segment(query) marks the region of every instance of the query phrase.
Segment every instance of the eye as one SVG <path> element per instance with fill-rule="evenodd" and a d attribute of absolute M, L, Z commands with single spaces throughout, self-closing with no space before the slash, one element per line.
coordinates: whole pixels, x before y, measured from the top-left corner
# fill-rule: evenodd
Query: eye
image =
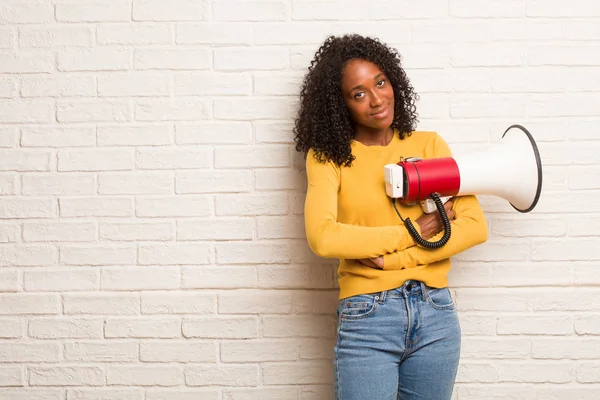
<path fill-rule="evenodd" d="M 353 95 L 354 100 L 355 99 L 362 99 L 360 98 L 364 97 L 364 92 L 358 92 Z"/>
<path fill-rule="evenodd" d="M 386 81 L 387 80 L 383 79 L 379 81 L 378 80 L 377 85 L 379 87 L 381 87 L 385 85 Z"/>

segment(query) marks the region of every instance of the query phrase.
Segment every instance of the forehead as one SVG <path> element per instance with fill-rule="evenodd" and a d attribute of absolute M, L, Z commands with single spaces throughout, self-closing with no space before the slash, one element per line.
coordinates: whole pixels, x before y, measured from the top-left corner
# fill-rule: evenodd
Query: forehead
<path fill-rule="evenodd" d="M 347 87 L 353 87 L 357 85 L 367 84 L 372 82 L 376 76 L 382 74 L 383 72 L 377 65 L 369 61 L 360 59 L 354 59 L 347 62 L 342 72 L 342 86 Z"/>

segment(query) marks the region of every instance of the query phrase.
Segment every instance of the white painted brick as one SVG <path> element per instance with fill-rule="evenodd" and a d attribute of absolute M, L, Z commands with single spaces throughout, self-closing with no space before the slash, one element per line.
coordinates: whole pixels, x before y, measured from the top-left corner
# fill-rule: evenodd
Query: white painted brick
<path fill-rule="evenodd" d="M 58 52 L 57 57 L 57 66 L 59 71 L 111 71 L 126 70 L 131 67 L 131 53 L 129 49 L 108 48 L 99 47 L 101 48 L 87 49 L 63 50 Z"/>
<path fill-rule="evenodd" d="M 50 294 L 29 294 L 20 293 L 16 294 L 0 294 L 0 315 L 17 315 L 21 314 L 26 315 L 33 315 L 56 314 L 58 313 L 60 306 L 60 300 L 58 295 Z"/>
<path fill-rule="evenodd" d="M 554 385 L 547 387 L 540 387 L 536 388 L 537 397 L 534 399 L 539 400 L 548 399 L 552 398 L 558 400 L 569 400 L 575 398 L 579 400 L 593 400 L 597 398 L 600 393 L 600 389 L 593 387 L 588 387 L 585 385 L 558 387 Z"/>
<path fill-rule="evenodd" d="M 302 361 L 293 363 L 288 362 L 284 363 L 267 363 L 262 365 L 263 382 L 267 385 L 296 384 L 329 384 L 333 383 L 333 364 L 328 361 Z"/>
<path fill-rule="evenodd" d="M 133 0 L 133 21 L 192 21 L 205 20 L 209 19 L 210 13 L 210 3 L 191 0 L 175 0 L 168 4 L 158 0 Z"/>
<path fill-rule="evenodd" d="M 169 24 L 141 23 L 129 24 L 113 24 L 98 24 L 96 33 L 98 43 L 104 45 L 140 45 L 163 44 L 168 44 L 172 43 L 174 34 L 173 29 Z"/>
<path fill-rule="evenodd" d="M 158 267 L 148 266 L 146 267 L 132 267 L 103 269 L 101 279 L 101 286 L 103 290 L 141 290 L 164 289 L 176 289 L 180 287 L 180 272 L 178 268 L 173 266 L 165 267 Z"/>
<path fill-rule="evenodd" d="M 176 142 L 179 144 L 248 144 L 252 142 L 252 125 L 248 122 L 200 122 L 193 124 L 180 123 L 176 124 Z"/>
<path fill-rule="evenodd" d="M 581 189 L 595 189 L 599 186 L 594 183 L 599 181 L 600 177 L 600 168 L 596 167 L 589 167 L 583 168 L 573 168 L 569 169 L 568 174 L 568 188 L 576 190 Z"/>
<path fill-rule="evenodd" d="M 593 19 L 587 20 L 575 19 L 572 21 L 565 22 L 568 26 L 569 39 L 574 40 L 580 40 L 584 41 L 591 40 L 598 40 L 600 37 L 600 30 L 598 26 Z"/>
<path fill-rule="evenodd" d="M 253 183 L 252 172 L 247 170 L 225 171 L 214 170 L 212 171 L 200 171 L 180 171 L 176 173 L 175 182 L 175 191 L 177 194 L 198 193 L 218 193 L 247 192 L 251 190 Z"/>
<path fill-rule="evenodd" d="M 33 242 L 72 241 L 92 241 L 96 239 L 97 235 L 97 231 L 96 224 L 92 222 L 75 223 L 71 222 L 32 222 L 23 224 L 23 240 Z"/>
<path fill-rule="evenodd" d="M 467 362 L 460 363 L 455 382 L 458 383 L 468 382 L 481 383 L 495 383 L 498 379 L 498 375 L 496 367 L 493 364 L 480 362 L 481 363 L 471 362 Z"/>
<path fill-rule="evenodd" d="M 217 74 L 211 73 L 196 73 L 192 74 L 175 74 L 175 96 L 181 96 L 190 95 L 194 96 L 213 95 L 243 95 L 250 94 L 252 86 L 251 79 L 248 75 L 237 73 L 221 73 Z"/>
<path fill-rule="evenodd" d="M 72 26 L 64 25 L 55 27 L 49 26 L 23 26 L 19 28 L 19 46 L 22 48 L 42 48 L 65 47 L 90 47 L 94 44 L 93 30 L 85 26 Z"/>
<path fill-rule="evenodd" d="M 209 49 L 201 48 L 192 48 L 190 49 L 139 49 L 135 51 L 134 60 L 135 69 L 140 70 L 208 70 L 212 65 L 212 54 Z"/>
<path fill-rule="evenodd" d="M 259 369 L 258 365 L 222 365 L 207 366 L 201 365 L 185 367 L 185 381 L 187 386 L 257 386 L 259 383 Z"/>
<path fill-rule="evenodd" d="M 492 226 L 491 232 L 495 236 L 519 237 L 536 236 L 564 236 L 567 232 L 567 220 L 563 218 L 550 218 L 546 219 L 542 218 L 532 219 L 508 217 L 510 218 L 499 218 L 489 219 L 489 222 Z"/>
<path fill-rule="evenodd" d="M 109 365 L 107 368 L 107 385 L 162 386 L 178 386 L 183 383 L 183 367 L 174 365 L 172 366 L 149 366 L 127 365 Z"/>
<path fill-rule="evenodd" d="M 182 288 L 191 289 L 217 288 L 224 289 L 238 288 L 257 287 L 257 273 L 255 268 L 250 266 L 232 267 L 221 266 L 217 267 L 210 267 L 203 266 L 199 267 L 182 267 Z"/>
<path fill-rule="evenodd" d="M 133 199 L 117 197 L 112 198 L 108 197 L 78 197 L 74 198 L 59 198 L 60 210 L 61 217 L 127 217 L 133 215 Z"/>
<path fill-rule="evenodd" d="M 26 147 L 67 147 L 94 146 L 96 139 L 96 130 L 92 127 L 65 128 L 43 127 L 32 127 L 21 129 L 21 146 Z"/>
<path fill-rule="evenodd" d="M 575 372 L 577 382 L 584 383 L 598 383 L 600 380 L 600 370 L 597 364 L 593 363 L 585 363 L 578 366 Z"/>
<path fill-rule="evenodd" d="M 235 71 L 258 70 L 279 70 L 284 69 L 288 66 L 289 60 L 289 55 L 287 50 L 279 48 L 271 48 L 257 47 L 253 48 L 241 47 L 239 48 L 223 48 L 214 50 L 214 67 L 216 71 Z"/>
<path fill-rule="evenodd" d="M 301 171 L 286 169 L 261 169 L 255 171 L 255 189 L 260 190 L 302 190 L 306 188 L 306 176 L 305 172 Z"/>
<path fill-rule="evenodd" d="M 93 245 L 95 246 L 61 246 L 60 251 L 60 261 L 67 265 L 95 265 L 99 266 L 112 265 L 129 265 L 135 263 L 135 247 L 119 245 L 109 246 Z"/>
<path fill-rule="evenodd" d="M 0 171 L 46 171 L 50 170 L 51 157 L 51 153 L 39 150 L 0 150 Z"/>
<path fill-rule="evenodd" d="M 545 338 L 535 338 L 532 342 L 532 348 L 531 355 L 533 359 L 569 360 L 575 360 L 598 359 L 598 339 L 564 337 L 556 337 L 551 339 Z"/>
<path fill-rule="evenodd" d="M 100 277 L 100 272 L 94 268 L 77 269 L 73 268 L 65 269 L 44 269 L 27 270 L 23 272 L 24 280 L 24 287 L 25 291 L 42 291 L 46 292 L 53 291 L 59 292 L 68 291 L 91 291 L 99 289 Z"/>
<path fill-rule="evenodd" d="M 492 41 L 525 40 L 533 40 L 537 41 L 546 40 L 567 40 L 569 36 L 569 31 L 573 35 L 573 30 L 568 26 L 567 22 L 563 22 L 559 20 L 543 20 L 537 21 L 534 19 L 530 19 L 527 24 L 520 24 L 518 20 L 502 19 L 489 20 L 490 37 Z"/>
<path fill-rule="evenodd" d="M 459 316 L 462 334 L 465 336 L 493 336 L 496 332 L 496 320 L 495 316 L 459 313 Z"/>
<path fill-rule="evenodd" d="M 294 312 L 297 314 L 334 314 L 340 303 L 337 291 L 321 291 L 313 293 L 305 292 L 296 292 L 294 295 Z"/>
<path fill-rule="evenodd" d="M 331 32 L 332 28 L 331 24 L 320 22 L 294 23 L 292 30 L 289 23 L 280 23 L 256 24 L 255 31 L 255 43 L 259 45 L 272 45 L 272 44 L 289 46 L 291 44 L 321 44 Z"/>
<path fill-rule="evenodd" d="M 245 290 L 243 291 L 232 291 L 219 294 L 219 314 L 289 314 L 292 309 L 292 302 L 293 298 L 291 293 L 283 291 L 271 291 Z"/>
<path fill-rule="evenodd" d="M 24 195 L 90 195 L 95 193 L 96 189 L 96 181 L 95 177 L 91 175 L 71 174 L 44 174 L 22 175 L 21 182 L 21 193 Z"/>
<path fill-rule="evenodd" d="M 170 194 L 173 192 L 174 180 L 171 172 L 137 172 L 113 173 L 102 173 L 99 177 L 98 193 L 102 194 Z"/>
<path fill-rule="evenodd" d="M 60 122 L 116 122 L 128 121 L 132 119 L 132 114 L 128 102 L 120 100 L 87 100 L 85 101 L 59 101 L 56 105 L 57 109 L 56 114 L 57 120 Z"/>
<path fill-rule="evenodd" d="M 275 242 L 233 242 L 217 243 L 216 250 L 217 263 L 222 264 L 263 264 L 288 263 L 291 259 L 290 250 L 288 245 Z"/>
<path fill-rule="evenodd" d="M 16 54 L 14 52 L 0 51 L 0 73 L 16 74 L 37 73 L 48 73 L 53 71 L 54 67 L 54 56 L 46 51 L 22 51 Z"/>
<path fill-rule="evenodd" d="M 296 238 L 305 238 L 305 231 L 304 216 L 296 216 L 290 217 L 286 216 L 278 217 L 280 216 L 266 217 L 257 217 L 257 223 L 258 239 L 265 239 Z"/>
<path fill-rule="evenodd" d="M 297 95 L 300 91 L 301 77 L 297 75 L 276 75 L 259 73 L 254 75 L 254 93 L 258 95 Z M 291 141 L 291 129 L 286 132 L 282 132 L 282 134 L 286 134 L 287 139 Z"/>
<path fill-rule="evenodd" d="M 274 337 L 284 338 L 287 337 L 332 337 L 336 329 L 336 320 L 334 316 L 319 316 L 311 315 L 309 316 L 268 316 L 261 319 L 262 334 L 263 338 Z"/>
<path fill-rule="evenodd" d="M 587 17 L 600 16 L 600 9 L 597 3 L 585 0 L 575 0 L 566 4 L 558 2 L 556 3 L 552 3 L 552 7 L 549 7 L 547 2 L 540 0 L 531 0 L 527 2 L 527 16 L 532 17 L 556 17 L 560 18 L 571 17 Z"/>
<path fill-rule="evenodd" d="M 525 64 L 526 49 L 518 46 L 503 44 L 488 44 L 462 44 L 459 46 L 453 46 L 451 53 L 451 61 L 453 66 L 458 67 L 483 66 L 520 66 Z M 484 63 L 480 60 L 486 59 Z"/>
<path fill-rule="evenodd" d="M 517 316 L 499 316 L 497 322 L 497 331 L 499 335 L 566 335 L 573 334 L 573 320 L 571 316 L 563 316 L 559 315 L 553 316 L 543 316 L 539 315 L 533 316 L 529 315 Z"/>
<path fill-rule="evenodd" d="M 293 139 L 292 134 L 293 124 L 280 121 L 255 121 L 254 124 L 255 137 L 257 143 L 286 143 L 293 144 Z M 255 85 L 258 90 L 258 82 L 255 77 Z"/>
<path fill-rule="evenodd" d="M 296 99 L 280 97 L 281 98 L 244 98 L 216 99 L 214 103 L 214 114 L 215 118 L 230 120 L 246 120 L 269 119 L 280 119 L 291 118 L 295 112 L 296 106 Z"/>
<path fill-rule="evenodd" d="M 482 289 L 457 289 L 454 300 L 459 310 L 464 312 L 471 311 L 500 311 L 523 312 L 529 311 L 533 309 L 533 300 L 527 291 L 519 291 L 513 290 L 509 291 L 505 291 Z"/>
<path fill-rule="evenodd" d="M 546 45 L 532 46 L 527 49 L 527 64 L 535 66 L 542 65 L 569 66 L 591 66 L 598 65 L 600 58 L 598 51 L 600 50 L 599 46 L 591 42 L 593 44 L 572 44 L 568 46 L 558 44 L 554 45 Z"/>
<path fill-rule="evenodd" d="M 8 98 L 15 97 L 18 92 L 17 93 L 16 81 L 13 79 L 0 79 L 0 98 Z"/>
<path fill-rule="evenodd" d="M 221 195 L 216 198 L 216 215 L 231 216 L 277 215 L 286 214 L 288 210 L 287 198 L 284 194 L 274 193 L 276 194 L 225 194 Z"/>
<path fill-rule="evenodd" d="M 289 154 L 289 146 L 269 145 L 267 146 L 255 146 L 251 149 L 244 147 L 220 147 L 215 149 L 215 168 L 241 168 L 286 167 L 290 165 Z"/>
<path fill-rule="evenodd" d="M 134 315 L 140 313 L 140 299 L 137 294 L 129 293 L 106 293 L 101 293 L 71 294 L 67 293 L 63 295 L 63 308 L 64 314 L 68 314 L 113 315 Z"/>
<path fill-rule="evenodd" d="M 177 388 L 174 390 L 148 390 L 146 394 L 146 400 L 172 400 L 175 398 L 178 400 L 196 400 L 200 399 L 205 400 L 221 400 L 221 391 L 218 389 L 208 388 L 204 389 L 200 388 L 196 389 L 189 389 Z"/>
<path fill-rule="evenodd" d="M 67 389 L 67 400 L 143 400 L 145 394 L 138 388 L 134 389 L 122 388 L 113 389 L 113 388 L 99 388 L 95 389 Z"/>
<path fill-rule="evenodd" d="M 28 388 L 8 389 L 0 389 L 0 398 L 4 399 L 17 400 L 64 400 L 64 390 L 60 389 L 42 389 L 34 388 L 26 387 Z"/>
<path fill-rule="evenodd" d="M 214 162 L 212 157 L 213 149 L 209 147 L 187 147 L 183 148 L 141 148 L 136 151 L 136 169 L 166 169 L 173 170 L 203 168 L 210 168 Z"/>
<path fill-rule="evenodd" d="M 142 100 L 138 101 L 135 107 L 135 118 L 139 121 L 191 121 L 208 118 L 211 114 L 212 104 L 210 100 L 200 99 L 189 100 Z"/>
<path fill-rule="evenodd" d="M 17 367 L 0 367 L 0 386 L 4 387 L 11 386 L 24 386 L 25 383 L 23 378 L 23 374 L 21 368 Z"/>
<path fill-rule="evenodd" d="M 131 1 L 113 0 L 97 0 L 89 1 L 84 4 L 76 0 L 59 0 L 56 5 L 56 20 L 62 22 L 96 22 L 119 21 L 126 21 L 131 20 Z"/>
<path fill-rule="evenodd" d="M 598 231 L 598 227 L 600 223 L 600 217 L 593 217 L 573 216 L 569 218 L 569 236 L 594 236 Z"/>
<path fill-rule="evenodd" d="M 130 149 L 97 149 L 89 150 L 62 150 L 57 153 L 59 171 L 83 171 L 87 172 L 100 171 L 129 170 L 133 169 L 135 164 L 134 157 L 134 152 Z"/>
<path fill-rule="evenodd" d="M 223 341 L 221 344 L 221 360 L 227 363 L 243 363 L 273 361 L 294 361 L 298 358 L 297 351 L 297 343 L 293 341 L 280 340 L 276 341 L 268 340 L 245 340 L 243 341 Z"/>
<path fill-rule="evenodd" d="M 298 388 L 292 386 L 288 387 L 268 387 L 263 386 L 255 388 L 225 388 L 223 391 L 223 400 L 298 400 Z M 333 396 L 323 397 L 321 398 L 329 398 Z"/>
<path fill-rule="evenodd" d="M 590 288 L 578 288 L 578 296 L 573 296 L 573 290 L 563 290 L 562 293 L 569 297 L 557 302 L 556 293 L 552 293 L 547 291 L 539 292 L 534 292 L 533 296 L 534 308 L 535 311 L 590 311 L 596 309 L 600 303 L 600 293 L 598 290 Z M 585 301 L 581 301 L 581 299 L 585 299 Z"/>
<path fill-rule="evenodd" d="M 141 97 L 164 96 L 168 96 L 170 91 L 169 79 L 166 75 L 142 73 L 135 74 L 98 76 L 98 95 L 101 97 Z"/>
<path fill-rule="evenodd" d="M 0 271 L 0 292 L 16 292 L 20 291 L 21 287 L 19 272 L 17 269 L 10 269 L 2 268 Z"/>
<path fill-rule="evenodd" d="M 526 14 L 526 3 L 522 0 L 513 0 L 505 1 L 497 0 L 489 1 L 484 4 L 475 0 L 452 0 L 450 3 L 450 16 L 455 17 L 492 17 L 496 18 L 500 17 L 509 18 L 514 17 L 512 18 L 524 17 Z"/>
<path fill-rule="evenodd" d="M 60 358 L 60 344 L 53 342 L 41 342 L 25 343 L 27 342 L 9 343 L 0 343 L 0 362 L 7 362 L 11 363 L 20 362 L 58 362 Z"/>
<path fill-rule="evenodd" d="M 216 21 L 285 21 L 288 16 L 288 11 L 286 3 L 282 1 L 252 1 L 242 2 L 227 0 L 214 3 L 212 7 L 213 19 Z"/>
<path fill-rule="evenodd" d="M 204 219 L 196 221 L 192 220 L 179 221 L 177 224 L 177 240 L 249 240 L 253 239 L 254 233 L 254 219 L 248 218 L 244 218 L 228 219 L 220 218 L 212 220 Z"/>
<path fill-rule="evenodd" d="M 175 237 L 174 230 L 175 232 L 174 224 L 170 222 L 160 223 L 131 223 L 126 222 L 122 223 L 101 223 L 99 227 L 99 240 L 124 241 L 166 241 L 171 240 Z"/>
<path fill-rule="evenodd" d="M 246 339 L 258 337 L 258 318 L 251 316 L 242 316 L 238 317 L 213 317 L 187 318 L 183 320 L 181 330 L 184 337 L 189 338 L 216 339 Z"/>
<path fill-rule="evenodd" d="M 447 43 L 449 44 L 457 42 L 461 43 L 478 42 L 488 42 L 490 39 L 490 28 L 489 21 L 470 21 L 460 20 L 444 22 L 437 21 L 433 22 L 427 20 L 423 21 L 418 21 L 413 23 L 411 29 L 411 38 L 413 43 Z"/>
<path fill-rule="evenodd" d="M 498 378 L 500 382 L 522 382 L 545 383 L 567 383 L 571 381 L 572 369 L 570 365 L 563 363 L 534 363 L 512 362 L 510 363 L 499 363 L 498 367 Z"/>
<path fill-rule="evenodd" d="M 17 38 L 18 32 L 16 28 L 10 27 L 4 27 L 0 29 L 0 49 L 10 49 L 14 47 L 17 42 Z"/>
<path fill-rule="evenodd" d="M 47 123 L 54 119 L 54 113 L 52 104 L 46 100 L 0 100 L 0 109 L 2 110 L 2 114 L 0 114 L 0 123 Z M 0 66 L 2 63 L 0 59 Z"/>
<path fill-rule="evenodd" d="M 209 244 L 198 243 L 200 244 L 146 245 L 139 246 L 138 253 L 138 263 L 142 265 L 188 265 L 207 264 L 211 262 L 211 258 L 212 250 Z"/>
<path fill-rule="evenodd" d="M 157 124 L 149 125 L 127 125 L 122 124 L 114 126 L 99 126 L 97 131 L 98 141 L 98 146 L 126 146 L 149 145 L 154 146 L 165 145 L 173 143 L 173 127 L 169 125 L 161 125 Z"/>
<path fill-rule="evenodd" d="M 13 242 L 11 243 L 17 242 L 17 238 L 19 237 L 19 232 L 20 230 L 18 224 L 3 223 L 0 227 L 0 243 L 6 243 Z"/>
<path fill-rule="evenodd" d="M 104 369 L 97 366 L 49 367 L 32 366 L 28 368 L 29 374 L 29 384 L 32 386 L 80 386 L 84 385 L 95 386 L 103 386 L 105 379 L 105 373 Z"/>
<path fill-rule="evenodd" d="M 56 263 L 58 259 L 58 253 L 55 247 L 34 245 L 12 245 L 10 246 L 0 246 L 0 265 L 5 266 L 37 266 L 52 265 Z"/>
<path fill-rule="evenodd" d="M 140 360 L 144 362 L 158 362 L 162 363 L 171 362 L 196 363 L 214 363 L 217 359 L 217 345 L 213 342 L 209 342 L 188 340 L 186 341 L 168 341 L 142 342 L 140 346 Z"/>
<path fill-rule="evenodd" d="M 484 398 L 491 400 L 498 400 L 510 398 L 510 399 L 519 400 L 536 399 L 535 394 L 538 390 L 532 386 L 523 386 L 525 385 L 512 386 L 503 384 L 505 385 L 479 385 L 475 386 L 457 385 L 456 391 L 460 400 L 478 400 Z M 546 396 L 538 399 L 547 398 L 551 397 Z"/>
<path fill-rule="evenodd" d="M 309 265 L 301 264 L 290 266 L 261 266 L 258 270 L 258 286 L 262 288 L 281 289 L 305 289 L 328 288 L 333 287 L 334 281 L 333 270 L 322 265 Z"/>
<path fill-rule="evenodd" d="M 327 23 L 330 33 L 341 35 L 351 32 L 366 36 L 379 38 L 382 41 L 391 45 L 392 47 L 411 43 L 411 20 L 393 19 L 389 21 L 381 20 L 372 20 L 366 21 L 362 20 Z M 407 3 L 402 6 L 410 6 L 415 3 Z"/>
<path fill-rule="evenodd" d="M 40 339 L 62 339 L 101 338 L 103 335 L 103 321 L 99 319 L 65 318 L 47 318 L 45 319 L 34 319 L 30 320 L 28 328 L 28 335 L 33 338 Z"/>
<path fill-rule="evenodd" d="M 181 44 L 195 44 L 214 45 L 233 44 L 237 45 L 253 43 L 254 29 L 255 24 L 246 24 L 239 22 L 221 22 L 185 23 L 176 24 L 176 43 Z"/>
<path fill-rule="evenodd" d="M 155 292 L 153 293 L 143 293 L 141 297 L 141 310 L 143 314 L 214 314 L 217 310 L 217 297 L 209 293 L 195 292 L 183 292 L 179 293 L 161 292 Z"/>
<path fill-rule="evenodd" d="M 531 259 L 536 260 L 560 261 L 579 260 L 585 261 L 588 260 L 600 260 L 600 251 L 598 251 L 600 243 L 599 239 L 597 238 L 582 238 L 578 240 L 547 241 L 543 242 L 536 241 L 532 244 Z M 589 249 L 597 249 L 594 251 L 589 251 Z"/>
<path fill-rule="evenodd" d="M 54 8 L 52 2 L 48 0 L 33 0 L 24 2 L 17 0 L 10 0 L 3 2 L 0 6 L 0 22 L 9 24 L 14 23 L 18 24 L 51 22 L 54 18 Z"/>
<path fill-rule="evenodd" d="M 181 320 L 174 318 L 147 318 L 128 319 L 124 318 L 107 318 L 105 326 L 105 338 L 174 338 L 181 337 Z"/>
<path fill-rule="evenodd" d="M 211 215 L 212 203 L 212 199 L 208 197 L 187 195 L 185 196 L 156 197 L 145 198 L 141 197 L 136 199 L 136 216 L 141 217 L 203 217 Z"/>
<path fill-rule="evenodd" d="M 565 281 L 565 273 L 571 274 L 572 267 L 565 267 L 563 263 L 558 262 L 550 263 L 551 262 L 533 263 L 504 263 L 496 263 L 491 267 L 492 273 L 491 282 L 498 286 L 535 286 L 562 285 Z M 523 271 L 528 271 L 524 275 Z"/>

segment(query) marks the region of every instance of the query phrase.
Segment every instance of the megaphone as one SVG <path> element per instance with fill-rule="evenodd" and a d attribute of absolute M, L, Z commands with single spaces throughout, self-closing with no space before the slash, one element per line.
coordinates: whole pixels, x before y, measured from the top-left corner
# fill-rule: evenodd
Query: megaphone
<path fill-rule="evenodd" d="M 540 197 L 542 186 L 542 163 L 536 143 L 529 131 L 520 125 L 511 125 L 504 133 L 500 142 L 485 151 L 458 158 L 451 157 L 427 159 L 413 158 L 406 158 L 395 164 L 387 164 L 384 168 L 387 195 L 404 203 L 413 203 L 419 201 L 425 212 L 431 212 L 436 209 L 444 216 L 443 202 L 452 196 L 473 195 L 493 195 L 507 200 L 515 210 L 526 214 L 534 209 Z M 450 229 L 449 223 L 445 223 L 446 231 Z"/>

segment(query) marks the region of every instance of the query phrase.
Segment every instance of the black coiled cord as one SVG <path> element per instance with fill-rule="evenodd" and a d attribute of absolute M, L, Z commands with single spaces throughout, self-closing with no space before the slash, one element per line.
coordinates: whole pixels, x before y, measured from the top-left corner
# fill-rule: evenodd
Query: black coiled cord
<path fill-rule="evenodd" d="M 405 225 L 409 233 L 413 238 L 417 244 L 427 249 L 433 250 L 440 248 L 446 244 L 450 238 L 451 234 L 451 225 L 446 213 L 446 211 L 442 202 L 437 193 L 432 193 L 430 196 L 434 202 L 442 220 L 444 231 L 442 238 L 435 242 L 430 242 L 422 238 L 413 224 L 410 218 L 403 219 L 396 206 L 395 199 L 392 199 L 393 205 L 396 212 Z"/>

